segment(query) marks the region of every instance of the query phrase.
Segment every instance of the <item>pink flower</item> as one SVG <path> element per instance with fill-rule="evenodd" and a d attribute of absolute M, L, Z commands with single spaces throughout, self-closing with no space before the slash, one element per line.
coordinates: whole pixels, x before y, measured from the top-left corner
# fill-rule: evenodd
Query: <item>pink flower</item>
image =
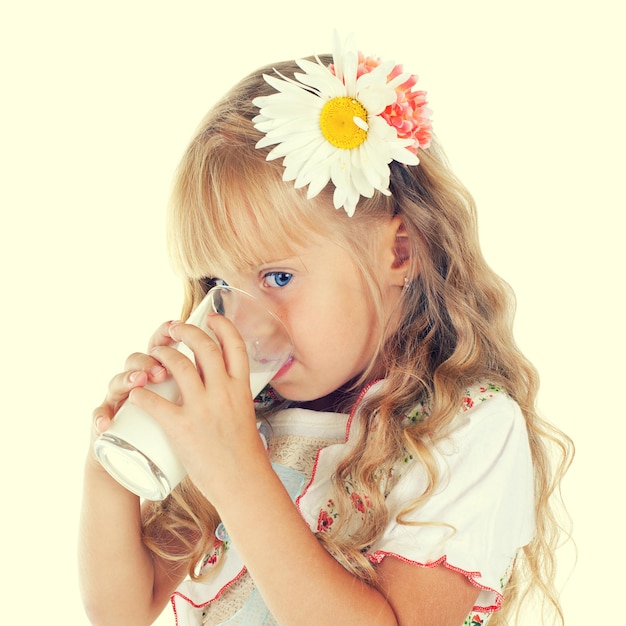
<path fill-rule="evenodd" d="M 363 500 L 360 495 L 355 492 L 351 492 L 351 498 L 353 506 L 360 512 L 363 513 L 365 512 L 365 504 Z"/>
<path fill-rule="evenodd" d="M 317 530 L 319 532 L 323 532 L 328 531 L 334 520 L 333 518 L 326 510 L 322 509 L 318 517 Z"/>
<path fill-rule="evenodd" d="M 430 111 L 427 107 L 426 92 L 421 90 L 413 91 L 418 79 L 417 75 L 410 75 L 408 79 L 396 88 L 396 102 L 388 105 L 381 115 L 386 122 L 395 129 L 399 138 L 413 140 L 413 144 L 405 148 L 416 155 L 418 148 L 425 149 L 429 147 L 432 137 L 432 124 L 430 118 Z M 364 74 L 368 73 L 380 65 L 380 59 L 376 57 L 365 57 L 363 53 L 358 52 L 358 58 L 357 79 Z M 403 73 L 403 65 L 397 64 L 388 76 L 389 81 Z M 334 72 L 332 64 L 329 69 Z"/>
<path fill-rule="evenodd" d="M 396 88 L 397 97 L 396 102 L 389 105 L 381 115 L 389 125 L 395 128 L 399 138 L 410 138 L 414 140 L 413 145 L 407 147 L 411 152 L 416 153 L 418 148 L 427 148 L 430 144 L 432 136 L 432 125 L 430 119 L 430 112 L 427 106 L 426 91 L 412 91 L 419 78 L 415 75 L 410 75 L 408 79 Z M 359 51 L 359 65 L 357 71 L 357 77 L 372 70 L 380 64 L 380 59 L 373 57 L 366 57 Z M 391 80 L 403 73 L 403 65 L 397 64 L 387 78 Z"/>
<path fill-rule="evenodd" d="M 217 563 L 218 559 L 218 552 L 219 551 L 215 550 L 205 557 L 204 562 L 203 560 L 202 566 L 203 568 L 207 566 L 208 565 L 214 565 Z"/>

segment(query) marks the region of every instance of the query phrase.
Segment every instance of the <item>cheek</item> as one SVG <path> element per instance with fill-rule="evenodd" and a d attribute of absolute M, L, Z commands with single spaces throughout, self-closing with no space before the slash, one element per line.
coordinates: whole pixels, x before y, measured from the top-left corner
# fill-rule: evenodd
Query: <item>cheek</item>
<path fill-rule="evenodd" d="M 376 343 L 376 328 L 375 317 L 370 308 L 362 304 L 356 306 L 353 300 L 336 301 L 328 306 L 319 306 L 319 302 L 313 303 L 302 310 L 299 315 L 293 317 L 291 324 L 292 335 L 296 346 L 296 351 L 301 350 L 302 357 L 317 358 L 356 360 L 360 361 L 371 355 L 372 348 Z"/>

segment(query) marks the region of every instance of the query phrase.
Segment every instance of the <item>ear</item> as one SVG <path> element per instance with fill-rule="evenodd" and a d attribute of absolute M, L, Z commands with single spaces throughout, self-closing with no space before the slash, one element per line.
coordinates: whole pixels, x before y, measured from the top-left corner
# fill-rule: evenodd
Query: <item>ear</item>
<path fill-rule="evenodd" d="M 384 226 L 382 239 L 384 248 L 383 258 L 389 278 L 389 285 L 404 287 L 408 273 L 411 259 L 411 246 L 408 234 L 400 216 L 395 216 Z"/>

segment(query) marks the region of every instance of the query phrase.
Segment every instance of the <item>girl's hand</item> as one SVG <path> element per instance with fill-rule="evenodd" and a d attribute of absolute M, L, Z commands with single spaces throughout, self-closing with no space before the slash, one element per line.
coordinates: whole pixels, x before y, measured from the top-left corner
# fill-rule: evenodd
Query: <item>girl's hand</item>
<path fill-rule="evenodd" d="M 170 325 L 169 333 L 174 340 L 181 341 L 191 349 L 195 356 L 196 366 L 184 355 L 164 342 L 157 342 L 150 355 L 166 368 L 177 383 L 181 396 L 178 403 L 172 403 L 139 385 L 126 382 L 116 387 L 130 389 L 130 400 L 155 418 L 164 430 L 176 453 L 193 482 L 217 508 L 222 496 L 231 498 L 244 467 L 253 468 L 258 461 L 268 459 L 257 431 L 255 414 L 249 381 L 249 366 L 245 343 L 232 323 L 221 315 L 208 315 L 207 325 L 216 335 L 219 345 L 204 332 L 195 326 L 179 323 Z"/>
<path fill-rule="evenodd" d="M 141 353 L 134 353 L 127 358 L 125 365 L 125 371 L 116 375 L 109 383 L 108 391 L 102 404 L 95 408 L 92 415 L 94 427 L 92 434 L 92 439 L 108 429 L 115 414 L 127 398 L 131 390 L 138 387 L 142 387 L 148 382 L 158 383 L 168 379 L 167 370 L 154 357 Z M 169 328 L 174 322 L 163 323 L 152 336 L 149 343 L 149 351 L 160 345 L 170 345 L 173 341 L 169 333 Z"/>

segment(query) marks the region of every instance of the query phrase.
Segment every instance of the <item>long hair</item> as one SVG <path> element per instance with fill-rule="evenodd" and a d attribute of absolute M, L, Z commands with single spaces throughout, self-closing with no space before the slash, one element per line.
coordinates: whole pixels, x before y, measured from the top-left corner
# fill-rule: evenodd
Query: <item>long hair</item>
<path fill-rule="evenodd" d="M 277 258 L 289 256 L 314 233 L 327 237 L 350 250 L 380 321 L 377 329 L 378 347 L 360 382 L 370 379 L 373 372 L 384 372 L 386 393 L 370 394 L 358 411 L 363 423 L 361 440 L 335 473 L 333 500 L 343 512 L 352 508 L 344 486 L 347 479 L 358 484 L 371 500 L 373 513 L 357 529 L 347 515 L 340 515 L 331 532 L 318 535 L 325 546 L 345 567 L 367 582 L 376 582 L 376 571 L 362 552 L 380 535 L 390 520 L 378 482 L 382 469 L 389 468 L 407 449 L 423 466 L 431 483 L 418 502 L 407 503 L 407 511 L 429 498 L 438 485 L 439 478 L 431 448 L 433 433 L 444 433 L 456 415 L 466 388 L 482 380 L 502 386 L 517 401 L 525 417 L 534 464 L 536 501 L 536 537 L 521 553 L 501 611 L 492 618 L 493 625 L 503 624 L 515 608 L 515 601 L 537 588 L 556 614 L 562 617 L 553 582 L 555 563 L 553 553 L 561 531 L 552 506 L 561 478 L 571 460 L 571 440 L 540 417 L 535 409 L 538 373 L 517 348 L 511 331 L 515 303 L 509 287 L 487 266 L 479 247 L 473 198 L 452 173 L 435 138 L 430 148 L 419 151 L 420 165 L 412 167 L 391 163 L 390 196 L 377 193 L 370 199 L 361 199 L 352 218 L 333 208 L 329 189 L 308 201 L 303 191 L 283 181 L 281 162 L 266 161 L 267 151 L 254 148 L 261 136 L 251 121 L 258 112 L 251 99 L 273 92 L 261 76 L 275 69 L 288 76 L 299 70 L 294 63 L 280 63 L 260 69 L 243 80 L 212 109 L 200 125 L 183 158 L 175 179 L 168 225 L 170 254 L 185 280 L 185 301 L 182 314 L 185 319 L 207 290 L 206 278 L 212 276 L 212 267 L 243 269 Z M 163 504 L 153 504 L 144 524 L 145 541 L 151 550 L 167 559 L 189 562 L 189 575 L 196 577 L 195 565 L 212 546 L 218 515 L 187 479 Z M 376 258 L 368 232 L 396 215 L 401 217 L 411 243 L 408 287 L 403 292 L 393 326 L 384 324 L 382 288 L 372 279 Z M 419 402 L 429 403 L 429 418 L 406 428 L 400 418 Z M 557 450 L 556 462 L 549 450 Z"/>

